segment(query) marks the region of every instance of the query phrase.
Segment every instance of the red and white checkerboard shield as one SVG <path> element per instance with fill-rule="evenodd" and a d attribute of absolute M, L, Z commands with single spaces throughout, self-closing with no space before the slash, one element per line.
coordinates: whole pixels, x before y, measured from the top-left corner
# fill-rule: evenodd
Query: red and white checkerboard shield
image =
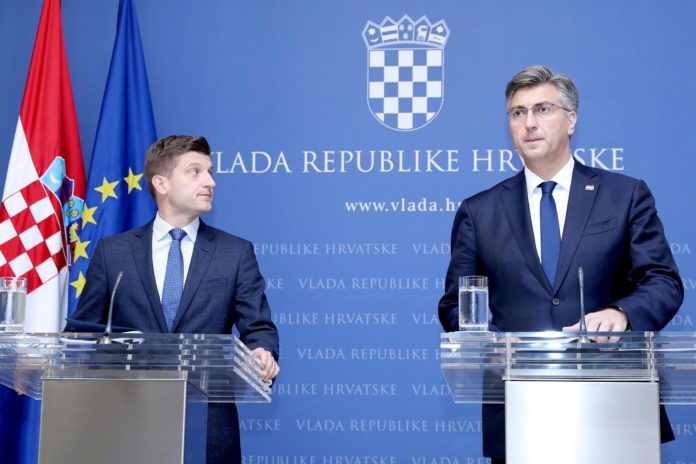
<path fill-rule="evenodd" d="M 67 264 L 64 248 L 64 237 L 59 220 L 49 197 L 52 193 L 47 194 L 45 186 L 38 179 L 5 199 L 0 207 L 0 275 L 10 275 L 23 276 L 28 279 L 30 290 L 39 287 L 57 276 L 59 271 Z"/>

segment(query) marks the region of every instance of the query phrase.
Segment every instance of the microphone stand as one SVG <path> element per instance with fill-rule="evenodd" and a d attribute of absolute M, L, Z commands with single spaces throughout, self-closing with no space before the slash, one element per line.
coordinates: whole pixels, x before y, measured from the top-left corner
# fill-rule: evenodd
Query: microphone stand
<path fill-rule="evenodd" d="M 117 290 L 121 280 L 123 276 L 123 271 L 120 271 L 117 276 L 111 296 L 108 314 L 107 324 L 105 330 L 104 334 L 97 340 L 97 344 L 111 344 L 112 342 L 111 336 L 112 332 L 112 324 L 113 308 L 115 296 Z"/>
<path fill-rule="evenodd" d="M 579 342 L 584 343 L 590 342 L 587 332 L 585 317 L 586 313 L 585 311 L 584 296 L 584 272 L 582 267 L 578 267 L 578 276 L 580 296 L 580 314 L 579 331 L 580 333 Z"/>

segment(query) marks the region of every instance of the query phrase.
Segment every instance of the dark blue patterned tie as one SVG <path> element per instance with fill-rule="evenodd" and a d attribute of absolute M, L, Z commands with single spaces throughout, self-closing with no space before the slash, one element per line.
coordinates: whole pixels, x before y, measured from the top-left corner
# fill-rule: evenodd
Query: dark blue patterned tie
<path fill-rule="evenodd" d="M 555 202 L 552 195 L 553 190 L 557 184 L 551 180 L 540 184 L 542 191 L 542 196 L 540 206 L 541 234 L 541 260 L 544 271 L 551 286 L 553 287 L 560 253 L 561 238 L 557 211 Z"/>
<path fill-rule="evenodd" d="M 183 229 L 176 228 L 168 231 L 172 238 L 168 255 L 167 265 L 162 297 L 162 307 L 168 329 L 171 333 L 172 326 L 176 315 L 183 291 L 184 273 L 183 257 L 181 250 L 181 239 L 187 234 Z"/>

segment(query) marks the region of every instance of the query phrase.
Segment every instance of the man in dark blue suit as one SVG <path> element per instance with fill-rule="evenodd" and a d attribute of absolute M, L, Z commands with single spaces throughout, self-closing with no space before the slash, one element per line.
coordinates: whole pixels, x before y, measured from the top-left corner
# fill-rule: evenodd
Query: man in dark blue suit
<path fill-rule="evenodd" d="M 483 275 L 488 277 L 493 331 L 579 330 L 580 311 L 577 269 L 581 266 L 585 272 L 586 323 L 588 331 L 661 330 L 672 318 L 683 300 L 683 286 L 651 194 L 644 182 L 626 176 L 587 167 L 575 161 L 570 153 L 570 140 L 577 122 L 578 94 L 570 77 L 555 74 L 543 66 L 532 66 L 516 74 L 505 89 L 511 137 L 525 164 L 525 171 L 463 201 L 455 217 L 451 236 L 452 250 L 446 277 L 446 292 L 439 304 L 439 317 L 445 331 L 458 331 L 458 276 Z M 500 405 L 483 405 L 483 453 L 495 462 L 505 462 L 504 407 Z M 674 436 L 662 408 L 662 441 L 672 440 Z"/>
<path fill-rule="evenodd" d="M 145 226 L 100 240 L 89 265 L 86 284 L 73 318 L 81 321 L 105 323 L 111 293 L 118 273 L 124 270 L 123 279 L 114 301 L 113 324 L 136 329 L 146 333 L 164 333 L 168 332 L 230 334 L 234 324 L 243 342 L 253 351 L 262 366 L 264 380 L 274 379 L 280 371 L 277 362 L 279 351 L 278 335 L 264 291 L 265 285 L 250 242 L 206 225 L 198 216 L 211 210 L 215 183 L 212 176 L 211 150 L 205 137 L 171 136 L 155 142 L 148 151 L 145 163 L 145 175 L 158 207 L 157 216 Z M 209 404 L 208 412 L 207 463 L 241 463 L 237 409 L 233 404 Z"/>

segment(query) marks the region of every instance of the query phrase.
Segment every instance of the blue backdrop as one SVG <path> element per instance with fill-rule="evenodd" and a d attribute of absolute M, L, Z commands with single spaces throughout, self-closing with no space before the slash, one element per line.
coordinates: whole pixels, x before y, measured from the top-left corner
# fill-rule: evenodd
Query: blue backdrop
<path fill-rule="evenodd" d="M 214 210 L 204 220 L 253 241 L 268 285 L 268 295 L 281 336 L 281 373 L 272 404 L 240 408 L 246 464 L 465 464 L 481 462 L 479 407 L 453 405 L 439 369 L 437 305 L 448 260 L 450 227 L 458 201 L 513 174 L 522 167 L 508 136 L 503 94 L 508 79 L 525 66 L 540 63 L 573 76 L 580 90 L 579 122 L 572 144 L 579 161 L 645 179 L 653 192 L 686 287 L 686 302 L 668 330 L 694 331 L 696 274 L 692 174 L 696 166 L 690 146 L 696 106 L 695 3 L 680 1 L 394 1 L 277 1 L 257 2 L 137 0 L 137 7 L 158 135 L 181 133 L 206 135 L 213 146 L 217 186 Z M 428 81 L 440 83 L 441 97 L 426 113 L 428 124 L 414 130 L 396 130 L 381 122 L 375 102 L 368 102 L 368 50 L 363 34 L 372 22 L 383 39 L 417 29 L 390 27 L 385 18 L 399 22 L 405 14 L 417 23 L 424 16 L 434 27 L 442 19 L 448 33 L 443 49 L 440 71 L 428 71 Z M 91 153 L 116 27 L 117 0 L 63 0 L 63 25 L 84 154 Z M 41 6 L 41 0 L 2 0 L 0 10 L 0 178 L 4 178 Z M 664 463 L 695 463 L 696 408 L 668 407 L 678 441 L 663 447 Z"/>

